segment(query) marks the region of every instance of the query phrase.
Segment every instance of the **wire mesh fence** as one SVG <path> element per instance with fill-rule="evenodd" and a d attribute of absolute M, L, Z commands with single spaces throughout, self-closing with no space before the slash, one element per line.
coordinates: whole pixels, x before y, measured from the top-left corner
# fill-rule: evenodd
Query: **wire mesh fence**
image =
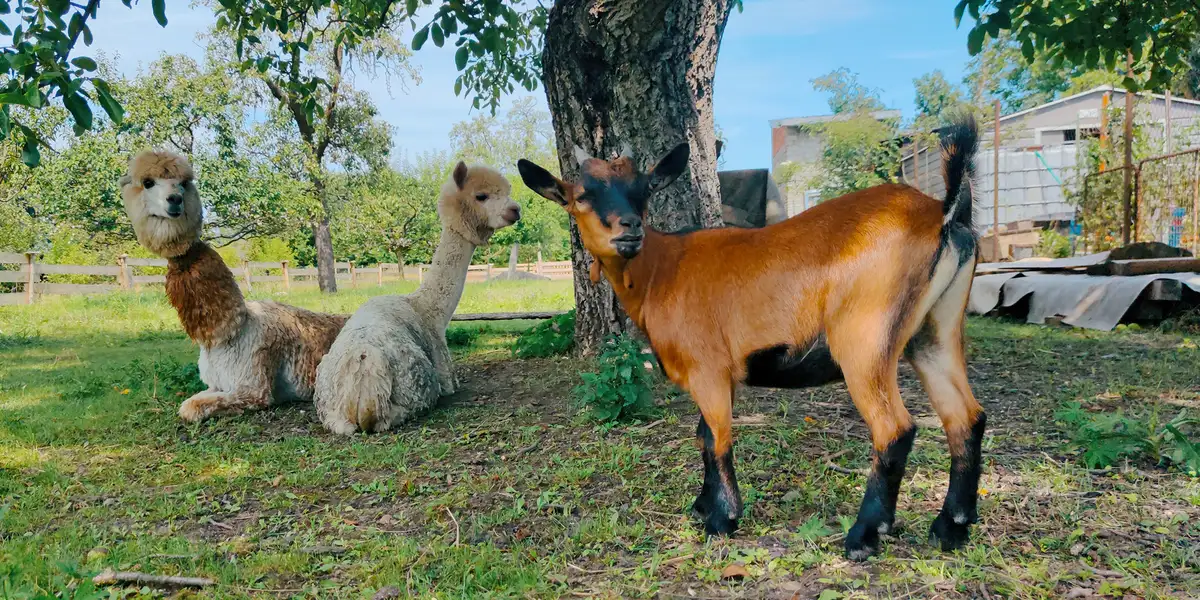
<path fill-rule="evenodd" d="M 1200 253 L 1200 147 L 1189 150 L 1146 159 L 1139 163 L 1137 173 L 1137 199 L 1135 217 L 1134 240 L 1139 241 L 1155 241 L 1177 247 L 1188 248 L 1195 253 Z"/>

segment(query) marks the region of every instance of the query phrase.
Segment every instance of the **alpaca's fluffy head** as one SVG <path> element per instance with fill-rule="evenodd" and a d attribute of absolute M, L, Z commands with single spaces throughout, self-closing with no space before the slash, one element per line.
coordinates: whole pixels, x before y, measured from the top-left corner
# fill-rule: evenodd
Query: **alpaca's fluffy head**
<path fill-rule="evenodd" d="M 200 236 L 202 210 L 200 198 L 194 182 L 194 175 L 191 165 L 184 157 L 168 152 L 145 151 L 137 155 L 130 161 L 128 171 L 119 181 L 125 210 L 131 220 L 139 242 L 154 253 L 167 258 L 183 254 Z"/>
<path fill-rule="evenodd" d="M 520 208 L 511 198 L 511 186 L 507 179 L 494 169 L 482 166 L 469 167 L 460 161 L 453 172 L 451 179 L 443 186 L 438 205 L 439 216 L 444 224 L 477 245 L 485 245 L 495 230 L 512 225 L 520 219 Z"/>

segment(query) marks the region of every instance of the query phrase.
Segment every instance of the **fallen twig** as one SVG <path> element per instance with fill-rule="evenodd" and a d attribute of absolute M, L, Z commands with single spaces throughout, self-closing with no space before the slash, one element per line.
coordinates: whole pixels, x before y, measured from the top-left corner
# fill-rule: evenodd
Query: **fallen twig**
<path fill-rule="evenodd" d="M 333 555 L 335 556 L 343 554 L 347 551 L 346 548 L 337 546 L 312 546 L 310 547 L 303 547 L 298 550 L 300 553 L 314 555 Z"/>
<path fill-rule="evenodd" d="M 207 578 L 168 576 L 160 576 L 137 572 L 119 572 L 107 569 L 93 578 L 93 584 L 100 586 L 127 584 L 149 585 L 160 587 L 204 587 L 214 585 L 215 581 Z"/>
<path fill-rule="evenodd" d="M 459 546 L 460 540 L 460 528 L 459 523 L 452 511 L 448 507 L 444 507 L 444 509 L 450 517 L 454 523 L 455 527 L 455 536 L 454 547 Z"/>
<path fill-rule="evenodd" d="M 855 475 L 863 474 L 865 470 L 856 470 L 843 467 L 831 461 L 827 461 L 824 466 L 829 470 L 844 474 Z"/>
<path fill-rule="evenodd" d="M 604 574 L 623 573 L 633 571 L 642 568 L 649 568 L 653 563 L 649 563 L 628 567 L 611 569 L 589 570 L 578 566 L 572 563 L 567 563 L 568 567 L 582 573 L 589 574 Z M 672 565 L 692 558 L 696 555 L 693 553 L 667 559 L 658 563 L 659 567 Z"/>

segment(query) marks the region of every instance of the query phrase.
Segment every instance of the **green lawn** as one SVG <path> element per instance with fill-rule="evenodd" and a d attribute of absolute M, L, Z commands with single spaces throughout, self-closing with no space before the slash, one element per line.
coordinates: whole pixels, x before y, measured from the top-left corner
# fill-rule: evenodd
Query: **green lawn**
<path fill-rule="evenodd" d="M 737 409 L 737 464 L 747 514 L 736 537 L 706 541 L 685 511 L 700 486 L 700 461 L 691 439 L 697 417 L 687 398 L 662 385 L 660 417 L 644 423 L 608 428 L 587 423 L 571 404 L 571 390 L 590 363 L 570 358 L 513 361 L 507 349 L 522 323 L 490 327 L 457 357 L 464 389 L 421 421 L 391 435 L 340 438 L 325 434 L 309 407 L 299 406 L 189 426 L 178 422 L 171 366 L 194 361 L 196 353 L 160 294 L 49 299 L 39 306 L 0 308 L 0 597 L 86 597 L 88 577 L 105 568 L 216 579 L 199 597 L 370 598 L 388 585 L 401 597 L 927 598 L 1198 597 L 1200 591 L 1200 480 L 1146 460 L 1123 460 L 1111 469 L 1087 470 L 1053 414 L 1068 401 L 1096 410 L 1173 415 L 1182 407 L 1200 408 L 1200 351 L 1185 336 L 1147 331 L 1095 333 L 974 319 L 970 325 L 972 385 L 990 413 L 980 523 L 965 551 L 946 555 L 925 544 L 925 532 L 945 493 L 948 461 L 941 432 L 908 368 L 902 386 L 921 427 L 900 500 L 898 531 L 886 541 L 882 557 L 861 565 L 841 558 L 842 531 L 857 510 L 868 460 L 866 433 L 842 386 L 802 391 L 742 390 Z M 560 309 L 571 306 L 570 281 L 468 285 L 460 313 Z M 303 291 L 279 299 L 319 310 L 350 311 L 379 288 L 365 287 L 329 297 Z M 749 577 L 722 580 L 722 569 L 741 562 Z M 154 597 L 161 592 L 129 588 L 118 597 Z"/>

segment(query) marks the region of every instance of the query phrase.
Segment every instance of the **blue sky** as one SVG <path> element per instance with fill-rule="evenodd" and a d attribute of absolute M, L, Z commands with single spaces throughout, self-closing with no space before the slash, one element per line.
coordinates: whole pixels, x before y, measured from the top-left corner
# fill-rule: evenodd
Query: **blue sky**
<path fill-rule="evenodd" d="M 859 73 L 862 82 L 881 91 L 885 103 L 912 116 L 914 78 L 938 68 L 952 81 L 960 81 L 967 60 L 965 31 L 954 28 L 952 1 L 928 0 L 745 0 L 745 11 L 732 14 L 723 41 L 717 71 L 714 97 L 716 120 L 728 140 L 724 168 L 768 168 L 770 161 L 769 119 L 828 113 L 825 98 L 811 89 L 811 79 L 843 66 Z M 446 147 L 450 126 L 472 116 L 469 100 L 453 96 L 455 73 L 452 49 L 427 45 L 413 58 L 421 73 L 421 83 L 404 85 L 361 77 L 354 85 L 371 93 L 384 118 L 396 127 L 395 150 L 399 157 Z M 168 3 L 169 26 L 161 28 L 154 22 L 148 1 L 130 9 L 115 2 L 103 4 L 94 29 L 95 41 L 89 52 L 120 56 L 120 68 L 129 76 L 163 52 L 203 56 L 203 42 L 195 38 L 210 26 L 214 16 L 205 8 L 183 9 L 182 3 Z M 544 103 L 541 89 L 533 93 Z"/>

